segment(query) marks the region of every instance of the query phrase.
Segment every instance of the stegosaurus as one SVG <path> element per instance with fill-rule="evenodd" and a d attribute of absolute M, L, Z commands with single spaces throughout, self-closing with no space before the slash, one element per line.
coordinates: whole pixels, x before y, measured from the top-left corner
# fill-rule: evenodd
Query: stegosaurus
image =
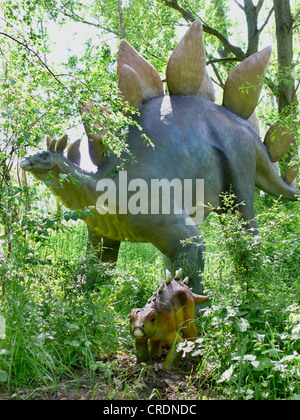
<path fill-rule="evenodd" d="M 212 83 L 207 73 L 201 21 L 195 21 L 172 53 L 168 63 L 166 76 L 169 95 L 164 96 L 163 84 L 156 70 L 125 41 L 121 41 L 118 59 L 119 88 L 125 102 L 138 109 L 133 118 L 142 130 L 135 125 L 129 127 L 126 136 L 129 151 L 135 156 L 135 165 L 129 162 L 122 173 L 126 178 L 127 183 L 121 182 L 115 171 L 120 165 L 120 159 L 112 153 L 107 157 L 104 152 L 106 145 L 102 143 L 106 132 L 103 128 L 94 134 L 86 121 L 85 127 L 89 141 L 90 154 L 93 162 L 99 168 L 93 173 L 84 172 L 78 165 L 80 158 L 78 143 L 70 146 L 67 157 L 62 156 L 67 140 L 48 141 L 48 150 L 25 158 L 21 162 L 21 167 L 43 181 L 47 180 L 52 192 L 70 209 L 82 209 L 80 215 L 88 226 L 89 242 L 99 250 L 99 255 L 103 261 L 116 262 L 121 241 L 152 243 L 167 257 L 174 268 L 183 267 L 190 280 L 195 293 L 201 294 L 201 272 L 204 264 L 203 257 L 204 245 L 197 226 L 212 211 L 222 208 L 222 194 L 231 191 L 235 197 L 235 205 L 243 203 L 239 208 L 242 217 L 248 227 L 257 232 L 254 209 L 254 196 L 255 186 L 270 194 L 296 201 L 300 193 L 290 185 L 297 174 L 292 168 L 283 181 L 272 163 L 287 151 L 295 136 L 289 128 L 271 126 L 266 134 L 264 145 L 259 136 L 254 114 L 262 84 L 262 78 L 271 56 L 271 46 L 245 59 L 229 75 L 224 88 L 223 106 L 215 104 Z M 166 188 L 161 185 L 163 199 L 169 193 L 169 212 L 149 194 L 154 179 L 165 181 Z M 175 181 L 185 188 L 187 180 L 194 181 L 190 189 L 183 188 L 191 199 L 189 204 L 184 200 L 176 202 L 170 191 Z M 106 190 L 111 186 L 115 195 L 115 202 L 105 205 Z M 200 179 L 204 181 L 203 199 L 197 199 L 197 183 Z M 192 216 L 199 211 L 203 217 L 195 222 Z M 154 148 L 144 142 L 144 134 L 152 141 Z M 135 202 L 135 212 L 128 211 L 127 205 Z M 142 184 L 144 189 L 143 204 L 138 188 Z M 87 106 L 83 112 L 93 112 L 93 107 Z M 124 206 L 120 199 L 125 195 L 127 199 Z"/>

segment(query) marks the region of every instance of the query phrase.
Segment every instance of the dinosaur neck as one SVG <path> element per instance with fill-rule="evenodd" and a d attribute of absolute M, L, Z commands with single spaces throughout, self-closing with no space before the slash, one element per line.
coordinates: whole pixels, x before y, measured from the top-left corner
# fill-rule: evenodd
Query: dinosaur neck
<path fill-rule="evenodd" d="M 49 187 L 53 194 L 70 210 L 83 209 L 90 205 L 95 206 L 97 198 L 96 185 L 96 181 L 92 173 L 84 171 L 76 165 L 64 158 L 62 158 L 55 168 L 50 173 L 50 181 L 51 183 Z"/>

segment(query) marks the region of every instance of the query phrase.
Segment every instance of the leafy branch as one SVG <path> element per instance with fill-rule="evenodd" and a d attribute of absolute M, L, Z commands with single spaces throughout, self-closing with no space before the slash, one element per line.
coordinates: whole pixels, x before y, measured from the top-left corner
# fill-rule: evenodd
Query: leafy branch
<path fill-rule="evenodd" d="M 233 53 L 238 61 L 241 61 L 247 57 L 240 47 L 234 45 L 230 43 L 226 37 L 218 31 L 208 25 L 201 19 L 203 26 L 203 31 L 218 38 L 221 42 L 227 51 Z M 188 22 L 194 22 L 197 18 L 194 13 L 189 10 L 183 8 L 178 4 L 177 0 L 161 0 L 165 5 L 172 8 L 180 13 L 184 19 Z"/>
<path fill-rule="evenodd" d="M 8 38 L 24 48 L 35 57 L 36 57 L 39 62 L 56 81 L 59 85 L 63 87 L 63 89 L 67 91 L 68 93 L 74 97 L 74 94 L 69 90 L 67 86 L 66 86 L 61 82 L 57 76 L 44 61 L 39 55 L 38 53 L 28 46 L 28 45 L 21 41 L 11 35 L 4 32 L 0 32 L 0 36 L 4 36 Z"/>

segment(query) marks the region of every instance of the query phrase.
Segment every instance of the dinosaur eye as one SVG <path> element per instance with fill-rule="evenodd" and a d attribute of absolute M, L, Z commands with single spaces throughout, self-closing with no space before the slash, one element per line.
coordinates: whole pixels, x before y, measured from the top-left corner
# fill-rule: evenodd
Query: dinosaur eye
<path fill-rule="evenodd" d="M 154 314 L 150 319 L 151 320 L 149 320 L 151 324 L 154 324 L 156 320 L 156 318 Z"/>
<path fill-rule="evenodd" d="M 48 159 L 48 155 L 49 154 L 45 153 L 41 155 L 41 157 L 43 160 L 47 160 Z"/>

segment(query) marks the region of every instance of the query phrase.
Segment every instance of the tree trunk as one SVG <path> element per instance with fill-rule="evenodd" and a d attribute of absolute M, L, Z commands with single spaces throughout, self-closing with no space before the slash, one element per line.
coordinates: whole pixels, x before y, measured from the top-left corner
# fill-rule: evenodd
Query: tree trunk
<path fill-rule="evenodd" d="M 279 65 L 278 70 L 279 85 L 278 102 L 279 112 L 282 112 L 286 115 L 290 115 L 295 113 L 295 109 L 290 106 L 296 102 L 295 91 L 295 84 L 292 72 L 293 72 L 293 20 L 290 7 L 290 0 L 273 0 L 274 4 L 276 24 L 276 31 L 277 45 L 278 61 Z"/>
<path fill-rule="evenodd" d="M 212 4 L 216 12 L 216 16 L 219 21 L 222 25 L 223 29 L 222 35 L 223 34 L 228 40 L 229 36 L 226 25 L 226 13 L 224 9 L 224 2 L 219 0 L 212 0 Z M 225 58 L 228 56 L 228 52 L 224 47 L 224 46 L 221 41 L 219 41 L 218 54 L 219 54 L 221 58 Z"/>
<path fill-rule="evenodd" d="M 278 105 L 278 109 L 280 116 L 285 116 L 287 117 L 296 115 L 298 106 L 295 87 L 295 80 L 293 76 L 293 19 L 290 7 L 290 0 L 273 0 L 275 13 L 278 62 L 278 75 L 279 87 L 277 99 Z M 283 176 L 286 170 L 287 166 L 298 152 L 298 148 L 296 139 L 293 144 L 293 147 L 282 162 L 283 166 L 281 171 Z"/>
<path fill-rule="evenodd" d="M 0 193 L 1 191 L 0 200 L 0 213 L 1 217 L 0 219 L 3 225 L 4 230 L 4 234 L 7 238 L 7 258 L 10 258 L 12 246 L 11 241 L 11 205 L 9 201 L 9 198 L 11 194 L 11 175 L 10 177 L 11 161 L 7 164 L 4 160 L 0 169 Z M 3 188 L 6 186 L 7 190 L 3 198 Z"/>
<path fill-rule="evenodd" d="M 244 10 L 246 17 L 247 22 L 248 38 L 247 57 L 257 52 L 258 50 L 260 31 L 259 33 L 257 24 L 258 20 L 258 8 L 253 4 L 252 0 L 244 0 Z"/>
<path fill-rule="evenodd" d="M 118 6 L 119 24 L 119 28 L 120 36 L 123 40 L 124 39 L 126 38 L 126 34 L 124 26 L 123 16 L 123 12 L 122 1 L 120 0 L 118 0 L 119 6 Z"/>

